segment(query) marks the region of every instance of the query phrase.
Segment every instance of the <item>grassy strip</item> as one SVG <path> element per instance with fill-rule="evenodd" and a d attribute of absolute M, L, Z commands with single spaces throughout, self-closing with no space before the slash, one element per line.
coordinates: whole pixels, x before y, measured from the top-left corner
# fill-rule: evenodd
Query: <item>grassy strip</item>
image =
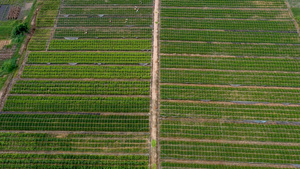
<path fill-rule="evenodd" d="M 289 15 L 288 11 L 278 11 L 248 10 L 238 10 L 212 9 L 202 10 L 196 9 L 168 8 L 162 8 L 161 11 L 161 17 L 183 17 L 204 18 L 228 18 L 249 19 L 292 19 Z"/>
<path fill-rule="evenodd" d="M 298 164 L 300 163 L 299 159 L 300 153 L 299 147 L 295 146 L 268 145 L 257 145 L 247 144 L 236 144 L 222 143 L 200 142 L 195 142 L 173 141 L 161 141 L 161 155 L 163 159 L 173 158 L 178 159 L 187 159 L 202 160 L 225 161 L 230 161 L 234 162 L 239 161 L 239 162 L 260 163 L 266 163 L 289 164 Z"/>
<path fill-rule="evenodd" d="M 177 56 L 161 56 L 161 68 L 179 68 L 202 69 L 207 69 L 230 70 L 242 70 L 265 71 L 281 71 L 300 72 L 300 60 L 291 59 L 267 58 L 269 59 L 261 58 L 239 58 L 205 57 L 199 57 Z"/>
<path fill-rule="evenodd" d="M 117 112 L 133 112 L 131 113 L 140 112 L 145 112 L 145 113 L 149 111 L 149 98 L 145 98 L 115 97 L 109 97 L 105 98 L 101 97 L 91 97 L 59 96 L 51 96 L 47 97 L 39 96 L 35 97 L 29 96 L 9 96 L 4 107 L 3 111 L 26 112 Z"/>
<path fill-rule="evenodd" d="M 150 67 L 138 66 L 40 66 L 31 65 L 27 66 L 26 65 L 21 78 L 62 78 L 60 79 L 67 78 L 76 78 L 81 79 L 79 78 L 100 79 L 119 79 L 117 78 L 124 79 L 150 79 Z"/>
<path fill-rule="evenodd" d="M 163 6 L 167 6 L 186 7 L 219 7 L 246 8 L 286 8 L 286 5 L 285 5 L 283 0 L 261 0 L 257 1 L 249 0 L 236 0 L 233 4 L 231 1 L 217 0 L 206 0 L 202 1 L 196 0 L 189 0 L 185 1 L 179 0 L 164 0 L 161 5 Z"/>
<path fill-rule="evenodd" d="M 300 50 L 299 46 L 293 46 L 271 45 L 263 45 L 241 44 L 220 44 L 198 43 L 193 43 L 173 42 L 161 42 L 161 53 L 169 53 L 188 54 L 192 54 L 215 55 L 222 55 L 245 56 L 258 56 L 279 57 L 300 57 Z"/>
<path fill-rule="evenodd" d="M 39 168 L 55 169 L 59 168 L 70 169 L 79 167 L 83 169 L 94 169 L 95 167 L 115 169 L 147 169 L 149 164 L 149 157 L 147 156 L 132 155 L 124 156 L 94 155 L 71 155 L 63 154 L 57 155 L 35 154 L 0 154 L 0 166 L 4 168 L 22 168 L 26 169 Z"/>
<path fill-rule="evenodd" d="M 150 82 L 129 81 L 129 82 L 124 81 L 120 82 L 108 81 L 97 81 L 99 82 L 91 81 L 80 81 L 82 82 L 76 81 L 17 81 L 14 87 L 10 93 L 17 94 L 75 94 L 82 94 L 89 95 L 87 94 L 96 95 L 149 95 Z"/>
<path fill-rule="evenodd" d="M 291 87 L 300 87 L 299 82 L 300 79 L 299 74 L 285 73 L 268 73 L 260 72 L 262 73 L 254 72 L 256 73 L 248 72 L 228 72 L 206 71 L 182 70 L 167 70 L 161 69 L 161 82 L 166 83 L 183 83 L 206 84 L 216 84 L 223 85 L 240 84 L 246 86 L 268 86 Z"/>
<path fill-rule="evenodd" d="M 162 18 L 161 20 L 162 24 L 162 28 L 179 28 L 200 29 L 212 29 L 233 30 L 258 30 L 263 31 L 261 30 L 274 31 L 296 31 L 296 29 L 293 22 L 291 21 L 263 21 L 235 20 L 208 20 L 196 19 L 174 18 Z"/>
<path fill-rule="evenodd" d="M 49 50 L 52 51 L 134 51 L 151 50 L 151 40 L 124 40 L 120 39 L 122 40 L 52 40 L 50 43 Z"/>
<path fill-rule="evenodd" d="M 221 87 L 214 87 L 192 86 L 181 86 L 165 85 L 161 85 L 161 99 L 182 100 L 200 100 L 223 101 L 227 102 L 234 101 L 245 101 L 260 102 L 283 103 L 287 103 L 300 104 L 300 100 L 299 96 L 300 94 L 300 90 L 296 89 L 292 90 L 292 89 L 286 90 L 288 89 L 277 89 L 255 88 L 243 88 Z"/>
<path fill-rule="evenodd" d="M 104 137 L 101 135 L 92 135 L 92 139 L 88 134 L 76 135 L 70 135 L 64 136 L 49 134 L 30 134 L 8 133 L 0 133 L 0 140 L 1 144 L 0 149 L 2 151 L 60 151 L 83 152 L 99 152 L 108 153 L 148 153 L 148 149 L 147 136 L 139 136 L 129 135 L 129 138 L 125 135 L 112 136 L 108 137 Z"/>
<path fill-rule="evenodd" d="M 57 28 L 55 32 L 54 38 L 74 37 L 83 38 L 99 38 L 103 39 L 114 38 L 147 38 L 151 39 L 152 37 L 152 29 L 150 28 L 112 28 L 106 29 L 108 28 L 96 28 L 92 29 L 88 28 L 82 28 L 78 29 L 72 28 L 65 29 L 67 28 Z"/>
<path fill-rule="evenodd" d="M 129 26 L 140 27 L 150 27 L 152 24 L 152 17 L 147 16 L 147 17 L 138 18 L 134 16 L 116 16 L 114 17 L 105 17 L 101 18 L 97 17 L 85 18 L 59 18 L 57 25 L 59 27 L 94 27 L 98 26 L 105 27 L 125 27 Z"/>
<path fill-rule="evenodd" d="M 263 32 L 234 32 L 214 31 L 192 30 L 171 30 L 163 29 L 161 30 L 161 34 L 160 36 L 161 40 L 168 40 L 189 41 L 193 41 L 216 42 L 230 42 L 253 43 L 283 43 L 298 44 L 300 43 L 300 39 L 297 33 L 279 33 L 271 32 L 273 33 Z"/>
<path fill-rule="evenodd" d="M 227 104 L 205 103 L 179 103 L 165 102 L 161 102 L 160 111 L 161 109 L 160 115 L 163 117 L 170 117 L 193 118 L 216 119 L 241 120 L 263 120 L 268 121 L 266 120 L 277 121 L 297 121 L 300 117 L 299 110 L 300 112 L 300 107 L 275 106 L 261 105 L 251 105 L 231 104 L 225 105 Z"/>
<path fill-rule="evenodd" d="M 1 114 L 0 117 L 1 124 L 0 125 L 2 130 L 36 130 L 59 131 L 96 131 L 119 132 L 149 132 L 149 116 L 135 116 L 105 115 L 107 116 L 99 115 L 50 115 L 36 114 L 32 115 L 24 114 Z"/>
<path fill-rule="evenodd" d="M 49 53 L 43 52 L 31 52 L 29 55 L 27 63 L 54 63 L 58 64 L 69 63 L 82 63 L 91 64 L 95 63 L 108 64 L 132 64 L 147 63 L 151 63 L 151 53 L 144 53 L 138 52 L 140 53 L 128 52 L 107 52 L 103 53 L 95 52 L 47 52 Z"/>

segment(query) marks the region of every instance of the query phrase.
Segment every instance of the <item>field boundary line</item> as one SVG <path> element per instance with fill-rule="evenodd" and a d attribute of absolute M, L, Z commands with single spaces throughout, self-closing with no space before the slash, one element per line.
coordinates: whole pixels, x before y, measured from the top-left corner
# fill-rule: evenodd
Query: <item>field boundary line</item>
<path fill-rule="evenodd" d="M 250 163 L 236 162 L 218 161 L 211 161 L 193 160 L 189 160 L 171 159 L 162 159 L 162 162 L 178 163 L 191 164 L 199 164 L 214 165 L 218 165 L 235 166 L 245 166 L 262 167 L 266 167 L 283 168 L 293 168 L 293 169 L 298 168 L 292 165 L 286 164 L 287 165 L 282 164 L 278 164 L 260 163 Z M 178 169 L 180 169 L 179 167 Z"/>
<path fill-rule="evenodd" d="M 249 86 L 237 85 L 239 86 L 231 85 L 225 85 L 209 84 L 193 84 L 177 83 L 160 83 L 160 85 L 165 85 L 182 86 L 191 86 L 208 87 L 212 87 L 229 88 L 245 88 L 262 89 L 279 89 L 296 90 L 300 90 L 300 87 L 284 87 L 262 86 Z"/>
<path fill-rule="evenodd" d="M 172 42 L 179 43 L 177 42 L 184 43 L 191 43 L 208 44 L 219 44 L 236 45 L 255 45 L 259 46 L 260 45 L 277 46 L 300 46 L 300 43 L 296 44 L 298 43 L 293 44 L 292 42 L 292 44 L 286 43 L 259 43 L 243 42 L 215 42 L 199 41 L 190 41 L 174 40 L 161 40 L 161 42 Z"/>
<path fill-rule="evenodd" d="M 149 67 L 152 65 L 146 65 L 144 66 L 145 65 L 133 64 L 103 64 L 99 65 L 94 63 L 86 64 L 87 63 L 82 64 L 80 63 L 76 63 L 76 65 L 72 65 L 67 63 L 63 64 L 59 63 L 58 64 L 54 63 L 48 64 L 43 63 L 39 64 L 33 63 L 35 64 L 26 64 L 26 66 L 54 66 L 76 66 L 74 67 L 79 66 L 90 66 L 107 67 L 115 66 L 118 67 L 134 67 L 132 66 L 139 67 Z"/>
<path fill-rule="evenodd" d="M 87 9 L 96 8 L 130 8 L 134 9 L 135 7 L 136 6 L 139 8 L 154 8 L 150 5 L 132 5 L 133 6 L 129 5 L 128 6 L 122 5 L 109 5 L 101 4 L 103 5 L 87 6 L 74 6 L 62 5 L 62 9 L 65 8 L 89 8 Z"/>
<path fill-rule="evenodd" d="M 46 51 L 48 51 L 50 44 L 54 36 L 55 32 L 55 27 L 57 27 L 58 19 L 59 19 L 60 11 L 62 5 L 62 1 L 60 1 L 60 4 L 57 15 L 56 16 L 54 26 L 50 29 L 52 29 L 51 32 L 50 38 L 49 38 L 47 43 L 46 46 Z"/>
<path fill-rule="evenodd" d="M 196 69 L 190 68 L 192 69 L 188 68 L 160 68 L 163 70 L 173 70 L 190 71 L 203 71 L 220 72 L 231 72 L 248 73 L 282 73 L 289 74 L 287 73 L 294 74 L 300 74 L 300 72 L 294 72 L 278 71 L 262 71 L 246 70 L 230 70 L 214 69 Z"/>
<path fill-rule="evenodd" d="M 159 113 L 159 80 L 159 63 L 160 43 L 159 39 L 160 33 L 160 0 L 154 0 L 153 19 L 153 32 L 152 37 L 153 35 L 152 52 L 152 59 L 151 80 L 151 87 L 150 91 L 151 95 L 150 106 L 150 115 L 151 113 L 150 120 L 150 169 L 154 169 L 158 168 L 159 169 L 159 144 L 158 135 L 159 131 L 158 127 Z"/>
<path fill-rule="evenodd" d="M 116 97 L 133 98 L 149 98 L 149 96 L 147 95 L 90 95 L 82 94 L 84 95 L 76 94 L 8 94 L 8 96 L 24 96 L 41 97 L 70 97 L 68 96 L 77 97 L 101 97 L 105 98 L 110 97 Z"/>
<path fill-rule="evenodd" d="M 162 7 L 162 9 L 164 8 L 175 9 L 196 9 L 211 10 L 217 9 L 224 10 L 245 10 L 258 11 L 256 10 L 265 11 L 286 11 L 289 9 L 275 8 L 226 8 L 220 7 L 222 8 L 214 7 L 177 7 L 169 6 L 166 6 Z"/>
<path fill-rule="evenodd" d="M 195 104 L 199 103 L 212 104 L 216 104 L 233 105 L 247 105 L 264 106 L 270 106 L 270 107 L 274 106 L 291 107 L 300 107 L 300 104 L 288 104 L 288 105 L 281 103 L 268 103 L 256 102 L 251 104 L 241 103 L 236 101 L 234 102 L 217 101 L 199 100 L 179 100 L 169 99 L 171 100 L 164 99 L 159 100 L 162 102 L 179 103 L 193 103 Z"/>
<path fill-rule="evenodd" d="M 142 29 L 140 28 L 145 29 L 154 29 L 150 27 L 105 27 L 101 26 L 103 27 L 99 26 L 89 27 L 84 27 L 80 26 L 78 27 L 56 27 L 53 29 L 75 29 L 73 28 L 80 29 L 109 29 L 107 28 L 112 29 L 122 29 L 126 28 L 131 29 Z"/>
<path fill-rule="evenodd" d="M 107 132 L 99 131 L 101 132 L 93 131 L 50 131 L 32 130 L 0 130 L 0 133 L 34 133 L 32 134 L 37 133 L 56 134 L 98 134 L 115 135 L 149 135 L 149 133 L 147 132 Z"/>
<path fill-rule="evenodd" d="M 200 29 L 184 28 L 160 28 L 163 30 L 181 30 L 196 31 L 209 31 L 216 32 L 214 31 L 223 32 L 260 32 L 265 33 L 263 32 L 272 33 L 293 33 L 297 34 L 297 31 L 277 31 L 261 30 L 233 30 L 227 29 L 229 30 L 223 29 Z"/>
<path fill-rule="evenodd" d="M 136 113 L 131 113 L 133 112 L 128 113 L 120 112 L 121 113 L 115 112 L 86 112 L 88 113 L 80 112 L 0 112 L 0 116 L 2 114 L 22 114 L 31 115 L 35 114 L 42 115 L 46 114 L 47 115 L 56 115 L 54 114 L 61 115 L 104 115 L 102 116 L 109 115 L 116 115 L 133 116 L 146 116 L 150 113 L 145 112 L 145 113 L 138 112 Z"/>
<path fill-rule="evenodd" d="M 20 81 L 80 81 L 78 82 L 83 81 L 118 81 L 137 82 L 135 81 L 140 82 L 150 82 L 150 80 L 148 79 L 90 79 L 86 78 L 80 79 L 61 79 L 55 78 L 57 79 L 53 78 L 19 78 Z"/>
<path fill-rule="evenodd" d="M 245 19 L 241 18 L 203 18 L 187 17 L 161 17 L 164 19 L 184 19 L 199 20 L 221 20 L 236 21 L 272 21 L 285 22 L 289 21 L 290 22 L 294 20 L 290 19 L 255 19 L 243 18 Z"/>
<path fill-rule="evenodd" d="M 299 35 L 300 37 L 300 29 L 298 24 L 295 18 L 291 9 L 291 7 L 288 1 L 286 0 L 285 1 L 285 3 L 288 9 L 289 14 L 293 21 L 296 28 L 297 32 Z"/>
<path fill-rule="evenodd" d="M 62 154 L 77 155 L 112 155 L 116 156 L 121 155 L 140 155 L 147 156 L 150 154 L 140 153 L 102 153 L 86 152 L 79 152 L 73 151 L 75 152 L 69 151 L 0 151 L 0 154 L 8 154 L 12 153 L 17 154 L 47 154 L 58 155 Z"/>

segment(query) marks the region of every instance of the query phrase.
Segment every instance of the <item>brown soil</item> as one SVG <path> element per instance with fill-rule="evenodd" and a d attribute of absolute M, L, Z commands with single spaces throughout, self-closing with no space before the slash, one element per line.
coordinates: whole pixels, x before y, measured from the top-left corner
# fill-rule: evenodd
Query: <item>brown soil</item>
<path fill-rule="evenodd" d="M 10 44 L 11 42 L 11 40 L 0 40 L 0 50 L 2 50 L 5 46 Z"/>
<path fill-rule="evenodd" d="M 21 9 L 21 7 L 11 7 L 9 10 L 8 14 L 7 19 L 17 19 L 20 13 Z"/>

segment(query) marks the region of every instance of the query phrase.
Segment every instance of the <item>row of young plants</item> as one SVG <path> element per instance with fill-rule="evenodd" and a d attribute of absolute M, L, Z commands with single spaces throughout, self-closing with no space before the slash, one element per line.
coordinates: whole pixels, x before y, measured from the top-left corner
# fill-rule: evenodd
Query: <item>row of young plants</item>
<path fill-rule="evenodd" d="M 152 37 L 152 29 L 150 28 L 133 28 L 116 27 L 112 28 L 108 28 L 110 29 L 104 28 L 77 28 L 79 29 L 71 28 L 57 28 L 55 31 L 54 38 L 59 39 L 65 38 L 68 37 L 78 37 L 79 39 L 84 38 L 89 38 L 93 39 L 98 38 L 104 39 L 117 38 L 129 38 L 134 39 L 132 38 L 141 39 L 151 39 Z"/>
<path fill-rule="evenodd" d="M 2 130 L 28 130 L 57 131 L 87 131 L 110 132 L 149 132 L 149 118 L 147 115 L 143 116 L 119 115 L 91 115 L 93 114 L 86 115 L 78 114 L 73 115 L 53 114 L 0 114 L 0 120 L 1 124 L 0 125 Z"/>
<path fill-rule="evenodd" d="M 200 121 L 194 120 L 190 118 L 182 119 L 166 119 L 161 120 L 160 124 L 160 128 L 161 138 L 168 138 L 168 137 L 185 139 L 183 138 L 194 139 L 202 139 L 219 140 L 242 141 L 273 142 L 299 143 L 299 136 L 300 126 L 298 125 L 282 123 L 278 122 L 278 123 L 271 124 L 263 123 L 266 121 L 252 120 L 247 120 L 236 122 L 230 122 L 221 120 L 219 121 Z"/>
<path fill-rule="evenodd" d="M 150 79 L 150 67 L 146 66 L 79 66 L 81 65 L 75 66 L 50 66 L 28 65 L 27 67 L 26 65 L 23 73 L 21 77 L 24 78 L 49 78 L 70 79 L 74 78 L 78 79 L 82 79 L 86 78 L 91 79 Z"/>
<path fill-rule="evenodd" d="M 9 92 L 12 94 L 66 94 L 70 95 L 74 94 L 95 95 L 149 95 L 150 82 L 132 81 L 38 81 L 17 81 L 13 89 Z"/>
<path fill-rule="evenodd" d="M 121 137 L 115 136 L 108 139 L 97 134 L 92 136 L 92 138 L 85 134 L 78 138 L 72 136 L 72 134 L 65 137 L 61 137 L 58 135 L 54 136 L 50 134 L 32 134 L 4 133 L 0 133 L 0 143 L 1 141 L 0 150 L 3 151 L 55 151 L 80 152 L 115 153 L 148 153 L 148 140 L 147 135 L 134 137 L 132 139 L 129 137 L 122 137 L 125 135 L 120 135 Z M 106 147 L 110 147 L 109 149 Z"/>
<path fill-rule="evenodd" d="M 175 141 L 161 141 L 161 158 L 183 159 L 200 160 L 226 161 L 231 162 L 242 162 L 255 163 L 288 164 L 300 164 L 299 155 L 300 157 L 300 150 L 298 146 L 271 145 L 245 144 L 222 143 L 205 142 L 197 142 Z M 167 156 L 164 154 L 168 154 Z"/>
<path fill-rule="evenodd" d="M 284 32 L 289 31 L 296 32 L 296 29 L 294 24 L 291 20 L 285 21 L 277 21 L 255 20 L 257 21 L 249 20 L 224 20 L 206 19 L 180 18 L 162 18 L 161 20 L 162 24 L 162 28 L 177 28 L 198 29 L 204 29 L 233 30 L 237 30 L 258 31 L 280 31 Z"/>
<path fill-rule="evenodd" d="M 137 8 L 133 8 L 132 6 L 123 8 L 122 6 L 122 8 L 115 6 L 117 7 L 107 7 L 91 8 L 87 8 L 81 7 L 83 8 L 64 7 L 60 10 L 60 14 L 63 15 L 79 16 L 84 15 L 102 15 L 106 16 L 109 15 L 116 16 L 114 15 L 123 16 L 148 16 L 152 15 L 152 10 L 153 12 L 152 6 L 146 7 L 142 7 L 137 10 Z"/>
<path fill-rule="evenodd" d="M 101 40 L 52 40 L 50 43 L 49 50 L 52 51 L 150 51 L 151 49 L 151 44 L 152 44 L 151 40 L 139 39 L 128 40 L 120 39 L 103 39 Z"/>
<path fill-rule="evenodd" d="M 166 85 L 161 85 L 161 99 L 180 100 L 201 100 L 222 101 L 226 102 L 237 101 L 260 102 L 262 103 L 266 102 L 277 103 L 285 103 L 300 104 L 300 89 L 279 89 L 257 88 L 248 88 L 226 87 L 218 87 L 196 86 L 188 86 Z"/>
<path fill-rule="evenodd" d="M 247 10 L 227 9 L 221 9 L 223 8 L 215 9 L 206 9 L 198 10 L 200 9 L 179 8 L 162 8 L 161 11 L 161 17 L 178 17 L 203 18 L 225 18 L 246 19 L 258 19 L 256 20 L 263 19 L 287 19 L 291 20 L 291 18 L 287 10 L 283 11 L 277 11 L 257 10 Z"/>
<path fill-rule="evenodd" d="M 151 62 L 151 53 L 149 52 L 31 52 L 28 57 L 27 63 L 30 64 L 44 64 L 48 63 L 55 64 L 76 63 L 87 64 L 117 64 L 121 65 L 129 64 L 133 65 L 135 64 L 146 63 L 150 64 Z"/>
<path fill-rule="evenodd" d="M 98 26 L 105 27 L 151 27 L 152 25 L 152 17 L 150 16 L 139 17 L 135 16 L 127 16 L 119 15 L 121 16 L 116 16 L 110 15 L 112 16 L 107 16 L 102 18 L 98 17 L 78 17 L 70 18 L 72 17 L 65 18 L 63 17 L 59 18 L 57 25 L 59 27 L 100 27 Z"/>
<path fill-rule="evenodd" d="M 160 39 L 163 40 L 192 41 L 215 42 L 226 42 L 249 43 L 265 43 L 294 44 L 298 44 L 300 43 L 300 39 L 297 33 L 292 33 L 270 32 L 245 32 L 227 31 L 199 30 L 195 30 L 165 29 L 161 29 L 160 32 Z"/>
<path fill-rule="evenodd" d="M 133 113 L 140 113 L 142 112 L 147 113 L 149 110 L 149 98 L 125 97 L 90 97 L 68 96 L 9 96 L 4 107 L 3 111 L 10 112 L 84 112 L 107 112 L 124 113 L 128 112 Z"/>
<path fill-rule="evenodd" d="M 205 0 L 201 1 L 195 0 L 187 0 L 183 1 L 179 0 L 162 0 L 161 5 L 163 6 L 167 6 L 186 7 L 209 7 L 228 8 L 279 8 L 279 9 L 283 8 L 287 8 L 284 2 L 284 0 L 261 0 L 257 1 L 249 0 L 238 0 L 233 3 L 231 1 L 221 0 Z"/>
<path fill-rule="evenodd" d="M 234 104 L 208 103 L 205 102 L 201 103 L 176 103 L 165 101 L 161 101 L 160 110 L 160 116 L 163 117 L 186 118 L 214 119 L 237 120 L 246 120 L 277 121 L 288 121 L 293 122 L 300 118 L 300 114 L 298 113 L 300 110 L 300 106 L 296 106 L 294 107 L 281 105 L 283 106 L 261 105 Z"/>
<path fill-rule="evenodd" d="M 300 72 L 300 61 L 297 59 L 285 58 L 287 59 L 281 58 L 256 58 L 252 57 L 248 58 L 234 57 L 201 57 L 179 56 L 168 56 L 164 55 L 160 56 L 161 60 L 161 68 L 177 68 L 200 69 L 207 69 L 230 70 L 240 70 L 263 71 L 275 71 L 296 72 Z"/>
<path fill-rule="evenodd" d="M 58 13 L 59 5 L 60 7 L 61 0 L 48 0 L 44 1 L 40 1 L 38 5 L 41 5 L 41 7 L 38 13 L 36 22 L 36 26 L 39 27 L 52 27 L 55 23 L 56 18 Z"/>
<path fill-rule="evenodd" d="M 272 73 L 258 72 L 238 72 L 226 71 L 196 70 L 173 70 L 161 69 L 161 83 L 181 83 L 204 84 L 228 85 L 256 86 L 264 86 L 287 87 L 300 87 L 299 82 L 300 78 L 298 73 L 284 73 L 276 72 Z"/>
<path fill-rule="evenodd" d="M 120 5 L 125 6 L 141 5 L 152 6 L 153 4 L 153 0 L 124 0 L 108 0 L 110 1 L 100 0 L 101 1 L 97 0 L 64 0 L 63 4 L 66 6 L 95 6 L 112 5 L 116 6 Z"/>
<path fill-rule="evenodd" d="M 105 168 L 116 169 L 145 169 L 149 168 L 149 163 L 148 156 L 136 155 L 114 155 L 116 156 L 108 155 L 82 155 L 60 154 L 55 155 L 47 154 L 13 154 L 0 154 L 0 168 L 22 168 L 26 169 L 39 168 L 55 169 L 59 168 L 70 169 L 76 168 L 87 169 Z"/>
<path fill-rule="evenodd" d="M 240 56 L 254 56 L 261 57 L 259 56 L 270 57 L 300 57 L 300 46 L 298 45 L 293 46 L 287 45 L 268 45 L 254 44 L 256 45 L 250 44 L 218 44 L 206 43 L 184 42 L 161 42 L 161 52 L 164 53 L 190 54 L 215 55 L 219 55 Z"/>
<path fill-rule="evenodd" d="M 34 35 L 31 39 L 28 45 L 28 50 L 33 51 L 45 51 L 47 46 L 47 44 L 50 38 L 51 34 L 51 29 L 37 29 L 36 31 L 35 29 Z"/>

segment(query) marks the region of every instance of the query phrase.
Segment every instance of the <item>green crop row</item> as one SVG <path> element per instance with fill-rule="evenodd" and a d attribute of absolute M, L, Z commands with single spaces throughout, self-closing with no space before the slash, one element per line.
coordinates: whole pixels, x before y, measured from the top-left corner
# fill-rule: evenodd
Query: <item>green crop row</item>
<path fill-rule="evenodd" d="M 187 30 L 161 29 L 160 39 L 163 40 L 169 40 L 188 41 L 192 41 L 215 42 L 230 42 L 253 43 L 281 43 L 298 44 L 300 43 L 300 39 L 297 33 L 287 33 L 265 32 L 245 32 L 223 31 L 214 31 L 192 30 Z"/>
<path fill-rule="evenodd" d="M 111 39 L 107 40 L 52 40 L 50 43 L 49 50 L 52 51 L 134 51 L 151 50 L 151 40 L 142 40 L 140 39 L 134 40 L 114 39 Z"/>
<path fill-rule="evenodd" d="M 139 116 L 117 115 L 73 115 L 51 114 L 53 115 L 45 114 L 0 114 L 0 126 L 2 130 L 36 130 L 59 131 L 95 131 L 118 132 L 149 132 L 149 116 Z"/>
<path fill-rule="evenodd" d="M 233 85 L 255 86 L 269 86 L 292 87 L 300 87 L 299 80 L 300 82 L 300 78 L 299 74 L 291 73 L 283 73 L 275 72 L 277 73 L 254 72 L 238 72 L 214 71 L 204 70 L 200 71 L 192 70 L 171 70 L 161 69 L 161 82 L 166 83 L 183 83 L 206 84 L 230 85 L 235 84 Z"/>
<path fill-rule="evenodd" d="M 163 117 L 194 118 L 209 119 L 244 120 L 261 120 L 265 121 L 269 120 L 274 121 L 297 121 L 300 117 L 299 110 L 300 112 L 300 106 L 293 107 L 289 106 L 282 106 L 260 105 L 233 104 L 204 103 L 175 103 L 164 101 L 162 101 L 160 107 L 160 115 Z"/>
<path fill-rule="evenodd" d="M 167 53 L 190 54 L 194 54 L 213 55 L 217 55 L 250 56 L 255 56 L 278 57 L 300 57 L 300 45 L 295 46 L 281 45 L 261 45 L 255 44 L 257 45 L 249 44 L 221 44 L 201 43 L 197 43 L 177 42 L 161 42 L 161 53 Z"/>
<path fill-rule="evenodd" d="M 50 41 L 51 31 L 51 29 L 38 29 L 36 30 L 35 31 L 34 35 L 31 39 L 28 45 L 28 50 L 33 51 L 44 51 L 46 50 L 47 42 Z"/>
<path fill-rule="evenodd" d="M 153 0 L 118 0 L 83 0 L 64 0 L 64 5 L 67 6 L 93 6 L 98 5 L 102 6 L 103 5 L 115 5 L 113 6 L 122 5 L 122 6 L 126 5 L 130 6 L 135 5 L 147 5 L 152 6 L 153 4 Z"/>
<path fill-rule="evenodd" d="M 36 23 L 37 27 L 53 27 L 55 23 L 56 17 L 58 13 L 58 11 L 61 1 L 59 0 L 47 0 L 42 2 L 43 4 L 38 13 Z"/>
<path fill-rule="evenodd" d="M 199 57 L 177 56 L 166 56 L 162 55 L 161 58 L 161 68 L 178 68 L 201 69 L 207 69 L 230 70 L 242 70 L 265 71 L 277 71 L 296 72 L 300 72 L 300 60 L 294 59 L 269 58 L 268 59 L 264 58 L 239 58 L 235 57 L 231 58 L 227 57 Z"/>
<path fill-rule="evenodd" d="M 42 64 L 51 63 L 57 64 L 72 63 L 80 63 L 85 64 L 83 63 L 90 64 L 96 63 L 107 64 L 128 64 L 151 63 L 151 53 L 144 53 L 140 52 L 136 53 L 132 52 L 106 52 L 102 53 L 98 52 L 31 52 L 29 55 L 27 63 L 31 64 L 36 63 L 44 63 Z"/>
<path fill-rule="evenodd" d="M 264 31 L 262 30 L 271 31 L 296 31 L 295 24 L 291 21 L 263 21 L 259 20 L 255 21 L 249 20 L 223 20 L 201 19 L 197 19 L 177 18 L 161 18 L 162 28 L 179 28 L 200 29 L 212 29 L 233 30 L 247 30 Z"/>
<path fill-rule="evenodd" d="M 228 161 L 233 162 L 240 161 L 238 162 L 261 163 L 266 163 L 289 164 L 300 164 L 300 160 L 299 159 L 300 155 L 300 151 L 299 146 L 268 145 L 263 145 L 243 144 L 225 143 L 201 142 L 174 141 L 161 141 L 161 158 L 166 159 L 170 158 L 181 159 L 207 160 L 220 161 Z"/>
<path fill-rule="evenodd" d="M 57 25 L 59 27 L 98 27 L 96 26 L 106 27 L 151 27 L 152 23 L 152 17 L 147 16 L 143 17 L 127 16 L 109 16 L 101 18 L 97 17 L 93 17 L 83 18 L 85 17 L 80 18 L 76 17 L 72 18 L 71 17 L 67 18 L 59 18 Z"/>
<path fill-rule="evenodd" d="M 88 28 L 82 28 L 78 29 L 70 28 L 57 28 L 55 31 L 54 38 L 76 37 L 81 38 L 98 38 L 102 39 L 115 38 L 146 38 L 151 39 L 152 37 L 152 29 L 150 28 L 127 28 L 122 27 L 118 28 L 108 28 L 110 29 L 104 28 L 92 28 L 94 29 Z"/>
<path fill-rule="evenodd" d="M 232 1 L 220 0 L 200 0 L 202 1 L 196 0 L 184 0 L 186 1 L 178 0 L 163 0 L 161 4 L 163 6 L 167 6 L 186 7 L 210 7 L 239 8 L 246 8 L 244 7 L 251 8 L 287 8 L 284 2 L 284 0 L 260 0 L 256 1 L 250 0 L 235 0 L 233 4 Z"/>
<path fill-rule="evenodd" d="M 98 79 L 150 79 L 150 67 L 140 66 L 51 66 L 42 66 L 31 65 L 27 66 L 26 65 L 21 78 L 54 78 L 67 79 L 74 78 L 79 79 L 81 78 Z"/>
<path fill-rule="evenodd" d="M 30 169 L 34 168 L 57 169 L 57 168 L 72 169 L 76 168 L 87 169 L 106 168 L 113 169 L 148 169 L 149 161 L 149 156 L 133 155 L 118 155 L 114 156 L 108 155 L 75 155 L 61 154 L 57 155 L 43 154 L 0 154 L 0 168 L 15 168 Z"/>
<path fill-rule="evenodd" d="M 131 81 L 38 81 L 17 81 L 10 93 L 15 94 L 71 94 L 98 95 L 149 95 L 150 84 L 149 82 Z"/>
<path fill-rule="evenodd" d="M 225 18 L 246 19 L 291 19 L 291 18 L 288 11 L 275 11 L 255 10 L 249 10 L 219 9 L 205 9 L 201 10 L 197 9 L 179 8 L 162 8 L 161 11 L 161 17 L 183 17 L 204 18 Z"/>
<path fill-rule="evenodd" d="M 254 120 L 250 121 L 246 120 L 243 122 L 237 123 L 223 122 L 213 122 L 193 121 L 193 119 L 187 118 L 189 119 L 167 120 L 161 120 L 160 129 L 161 137 L 185 138 L 196 139 L 207 139 L 222 140 L 245 141 L 250 141 L 273 142 L 282 142 L 299 143 L 299 135 L 300 127 L 299 125 L 287 124 L 283 122 L 282 124 L 264 124 L 264 121 Z"/>
<path fill-rule="evenodd" d="M 111 137 L 108 139 L 104 138 L 100 135 L 95 135 L 91 138 L 87 135 L 80 135 L 79 138 L 73 136 L 73 134 L 69 135 L 66 137 L 58 135 L 46 134 L 30 134 L 4 133 L 0 133 L 0 150 L 3 151 L 52 151 L 85 152 L 110 153 L 149 153 L 148 145 L 147 140 L 148 142 L 147 136 L 136 136 L 132 138 L 124 137 L 122 135 Z"/>
<path fill-rule="evenodd" d="M 77 15 L 75 16 L 82 15 L 105 15 L 102 17 L 107 17 L 107 15 L 116 15 L 127 16 L 125 15 L 134 16 L 146 16 L 144 15 L 152 16 L 152 12 L 153 10 L 151 7 L 147 8 L 139 8 L 138 12 L 137 9 L 132 7 L 124 8 L 113 7 L 101 8 L 81 8 L 65 7 L 60 10 L 60 14 L 63 15 L 67 14 L 68 15 Z"/>
<path fill-rule="evenodd" d="M 226 102 L 235 101 L 241 101 L 260 102 L 283 103 L 287 103 L 300 104 L 300 89 L 279 89 L 257 88 L 247 88 L 225 87 L 217 87 L 197 86 L 193 86 L 161 85 L 161 99 L 180 100 L 201 100 L 222 101 Z"/>
<path fill-rule="evenodd" d="M 277 168 L 271 167 L 267 167 L 249 166 L 243 166 L 235 165 L 211 164 L 200 164 L 188 163 L 190 164 L 185 163 L 173 162 L 175 163 L 169 162 L 163 162 L 161 163 L 162 169 L 172 169 L 176 168 L 185 169 L 183 168 L 192 169 L 227 169 L 279 169 L 276 167 Z"/>
<path fill-rule="evenodd" d="M 49 97 L 43 96 L 36 97 L 26 96 L 9 96 L 4 107 L 3 111 L 26 112 L 117 112 L 133 112 L 131 113 L 140 112 L 145 112 L 145 113 L 149 111 L 149 98 L 141 98 L 119 97 L 105 97 L 107 98 L 99 97 L 91 97 L 59 96 L 47 96 Z"/>

